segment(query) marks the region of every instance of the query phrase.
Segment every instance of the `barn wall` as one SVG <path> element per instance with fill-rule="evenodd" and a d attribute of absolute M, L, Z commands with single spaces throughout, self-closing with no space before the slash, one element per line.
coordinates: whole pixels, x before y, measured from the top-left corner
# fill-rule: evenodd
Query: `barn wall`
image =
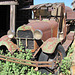
<path fill-rule="evenodd" d="M 16 6 L 16 29 L 20 26 L 24 24 L 27 24 L 28 23 L 28 19 L 30 19 L 32 14 L 31 15 L 31 10 L 21 10 L 22 8 L 26 6 L 31 5 L 33 4 L 33 0 L 18 0 L 19 4 L 20 5 Z"/>
<path fill-rule="evenodd" d="M 14 1 L 17 1 L 15 0 L 0 0 L 0 37 L 2 37 L 2 36 L 7 34 L 7 32 L 10 28 L 10 5 L 13 3 L 15 6 Z M 16 13 L 15 11 L 16 18 L 15 21 L 15 25 L 14 25 L 16 29 L 20 26 L 24 24 L 27 24 L 28 23 L 28 19 L 31 18 L 31 14 L 32 16 L 31 11 L 32 10 L 24 11 L 26 10 L 21 10 L 22 8 L 28 5 L 32 5 L 33 4 L 33 0 L 16 0 L 18 1 L 18 5 L 16 5 L 16 10 L 15 8 Z M 5 5 L 3 4 L 2 3 L 2 2 L 6 4 Z M 12 3 L 11 4 L 11 2 L 12 2 Z"/>
<path fill-rule="evenodd" d="M 8 5 L 4 6 L 0 5 L 0 37 L 7 34 L 7 32 L 10 28 L 10 6 L 6 6 Z"/>

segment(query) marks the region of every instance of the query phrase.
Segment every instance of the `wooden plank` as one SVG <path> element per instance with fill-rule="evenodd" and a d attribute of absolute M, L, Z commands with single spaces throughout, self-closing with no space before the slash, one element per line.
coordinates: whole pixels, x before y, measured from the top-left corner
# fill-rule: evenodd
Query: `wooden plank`
<path fill-rule="evenodd" d="M 18 5 L 18 2 L 12 1 L 2 1 L 4 2 L 0 2 L 0 5 Z"/>
<path fill-rule="evenodd" d="M 15 5 L 10 5 L 10 30 L 14 32 L 15 32 Z"/>

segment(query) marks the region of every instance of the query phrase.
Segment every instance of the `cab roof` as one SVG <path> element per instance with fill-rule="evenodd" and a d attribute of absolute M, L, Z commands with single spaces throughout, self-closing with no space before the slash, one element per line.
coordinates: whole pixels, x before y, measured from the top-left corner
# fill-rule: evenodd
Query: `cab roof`
<path fill-rule="evenodd" d="M 44 4 L 32 5 L 27 6 L 23 8 L 22 9 L 22 10 L 26 10 L 30 9 L 34 10 L 34 9 L 38 10 L 36 9 L 41 9 L 41 7 L 52 8 L 57 8 L 63 4 L 65 3 L 46 3 Z"/>

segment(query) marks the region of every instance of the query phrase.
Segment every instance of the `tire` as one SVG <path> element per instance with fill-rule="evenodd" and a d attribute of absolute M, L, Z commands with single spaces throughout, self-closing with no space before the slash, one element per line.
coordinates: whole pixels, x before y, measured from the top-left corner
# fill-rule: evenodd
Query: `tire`
<path fill-rule="evenodd" d="M 61 64 L 61 61 L 66 55 L 64 48 L 60 45 L 58 45 L 54 53 L 52 54 L 48 54 L 41 51 L 40 55 L 39 56 L 38 61 L 50 61 L 48 62 L 55 60 L 58 56 L 58 58 L 60 62 Z M 59 63 L 56 64 L 59 66 L 55 67 L 54 68 L 55 63 L 53 61 L 52 66 L 54 67 L 49 67 L 39 68 L 39 70 L 42 74 L 45 73 L 48 75 L 50 72 L 54 75 L 58 75 L 59 71 L 60 73 Z M 59 58 L 60 58 L 61 59 L 59 59 Z M 57 71 L 54 71 L 55 70 Z"/>

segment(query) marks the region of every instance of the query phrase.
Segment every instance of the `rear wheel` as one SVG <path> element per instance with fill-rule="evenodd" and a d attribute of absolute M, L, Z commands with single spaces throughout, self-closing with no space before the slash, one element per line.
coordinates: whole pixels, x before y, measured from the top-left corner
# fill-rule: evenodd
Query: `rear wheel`
<path fill-rule="evenodd" d="M 61 61 L 65 56 L 66 55 L 64 49 L 61 45 L 58 45 L 54 53 L 53 54 L 49 54 L 42 52 L 40 53 L 40 57 L 39 55 L 38 61 L 47 61 L 51 62 L 49 61 L 53 62 L 52 65 L 52 67 L 49 67 L 39 68 L 39 70 L 42 74 L 45 73 L 48 75 L 50 72 L 56 75 L 58 75 L 58 71 L 60 70 L 59 65 L 60 62 L 61 64 Z M 55 62 L 54 63 L 54 61 L 55 61 Z"/>

